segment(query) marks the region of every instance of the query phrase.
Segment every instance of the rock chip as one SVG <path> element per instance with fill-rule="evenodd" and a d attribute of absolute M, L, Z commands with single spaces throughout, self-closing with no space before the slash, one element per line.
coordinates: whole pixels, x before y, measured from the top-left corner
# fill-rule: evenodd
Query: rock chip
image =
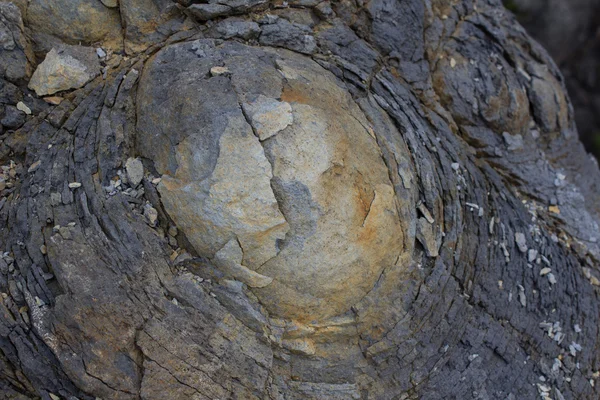
<path fill-rule="evenodd" d="M 32 112 L 30 108 L 24 103 L 21 101 L 17 103 L 16 108 L 21 111 L 28 115 L 30 115 Z"/>
<path fill-rule="evenodd" d="M 153 227 L 157 226 L 158 218 L 158 211 L 149 204 L 146 204 L 143 209 L 143 215 L 145 220 L 147 224 Z"/>
<path fill-rule="evenodd" d="M 46 55 L 45 59 L 36 69 L 29 83 L 29 88 L 33 90 L 40 96 L 52 94 L 57 92 L 71 89 L 80 88 L 100 74 L 100 65 L 95 51 L 93 48 L 78 46 L 63 45 L 58 48 L 54 48 Z"/>
<path fill-rule="evenodd" d="M 515 241 L 519 249 L 522 253 L 527 253 L 528 248 L 527 246 L 527 242 L 524 234 L 522 233 L 515 233 Z"/>
<path fill-rule="evenodd" d="M 127 174 L 127 177 L 131 186 L 135 187 L 140 184 L 144 176 L 144 168 L 142 163 L 139 158 L 129 158 L 126 162 L 125 166 Z"/>
<path fill-rule="evenodd" d="M 193 4 L 188 7 L 188 9 L 195 18 L 200 21 L 206 21 L 221 16 L 242 13 L 267 2 L 266 0 L 239 0 L 227 2 L 220 2 L 217 0 L 210 0 L 199 4 Z"/>

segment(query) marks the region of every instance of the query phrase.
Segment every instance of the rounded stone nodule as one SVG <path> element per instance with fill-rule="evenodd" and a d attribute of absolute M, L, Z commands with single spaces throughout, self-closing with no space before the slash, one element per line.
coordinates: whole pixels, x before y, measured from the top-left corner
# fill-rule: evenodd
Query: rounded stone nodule
<path fill-rule="evenodd" d="M 213 260 L 214 264 L 228 275 L 247 284 L 272 315 L 308 321 L 322 320 L 345 312 L 371 290 L 384 269 L 394 264 L 403 251 L 406 233 L 398 217 L 399 204 L 378 146 L 366 117 L 337 78 L 309 58 L 287 51 L 228 43 L 218 46 L 210 39 L 167 46 L 148 61 L 139 85 L 138 98 L 138 144 L 141 155 L 152 160 L 163 177 L 158 187 L 166 210 L 197 251 Z M 228 75 L 210 75 L 214 66 L 227 67 Z"/>

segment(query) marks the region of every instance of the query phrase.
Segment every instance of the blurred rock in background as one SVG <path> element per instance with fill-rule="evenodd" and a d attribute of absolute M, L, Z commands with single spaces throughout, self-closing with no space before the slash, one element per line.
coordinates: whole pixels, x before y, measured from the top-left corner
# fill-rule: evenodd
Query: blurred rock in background
<path fill-rule="evenodd" d="M 574 106 L 576 122 L 581 139 L 589 151 L 600 159 L 600 0 L 504 0 L 505 7 L 514 13 L 530 34 L 548 50 L 564 74 L 569 95 Z"/>

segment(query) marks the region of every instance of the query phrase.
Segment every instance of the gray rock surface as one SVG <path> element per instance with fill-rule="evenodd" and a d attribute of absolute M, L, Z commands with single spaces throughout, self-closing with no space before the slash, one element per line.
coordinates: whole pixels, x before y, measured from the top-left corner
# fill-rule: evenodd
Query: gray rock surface
<path fill-rule="evenodd" d="M 31 75 L 32 69 L 33 55 L 31 47 L 26 35 L 25 28 L 23 24 L 21 11 L 16 5 L 10 2 L 2 2 L 0 5 L 0 75 L 12 83 L 24 83 Z"/>
<path fill-rule="evenodd" d="M 80 44 L 89 45 L 102 41 L 106 47 L 116 49 L 122 48 L 123 37 L 118 9 L 106 7 L 101 1 L 72 0 L 31 0 L 27 7 L 26 24 L 31 30 L 36 52 L 47 52 L 62 42 L 73 45 Z"/>
<path fill-rule="evenodd" d="M 424 2 L 420 1 L 322 2 L 291 0 L 287 3 L 234 1 L 196 3 L 228 7 L 227 14 L 210 21 L 191 21 L 190 2 L 121 0 L 118 10 L 93 3 L 116 14 L 127 55 L 110 47 L 110 36 L 87 44 L 106 49 L 103 76 L 46 103 L 24 88 L 25 82 L 0 81 L 0 112 L 23 102 L 32 112 L 0 135 L 0 398 L 131 399 L 527 399 L 545 397 L 595 400 L 600 396 L 599 373 L 600 245 L 599 170 L 578 142 L 571 106 L 555 63 L 495 1 Z M 38 49 L 44 44 L 38 37 L 60 19 L 30 23 L 28 11 L 25 25 Z M 145 180 L 127 179 L 127 158 L 143 158 Z M 88 17 L 84 7 L 65 11 L 76 28 Z M 75 31 L 64 30 L 52 40 L 75 41 Z M 235 14 L 234 28 L 216 29 Z M 261 31 L 246 36 L 243 26 Z"/>

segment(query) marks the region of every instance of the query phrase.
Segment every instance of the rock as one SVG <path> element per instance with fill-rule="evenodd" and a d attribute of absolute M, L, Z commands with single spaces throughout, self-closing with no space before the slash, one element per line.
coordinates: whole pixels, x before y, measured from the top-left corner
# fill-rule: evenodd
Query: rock
<path fill-rule="evenodd" d="M 107 54 L 102 48 L 98 47 L 97 49 L 96 47 L 96 53 L 99 58 L 105 58 Z"/>
<path fill-rule="evenodd" d="M 5 108 L 4 115 L 0 121 L 3 126 L 9 129 L 16 129 L 23 125 L 25 121 L 26 114 L 15 106 L 7 105 Z"/>
<path fill-rule="evenodd" d="M 417 228 L 416 237 L 423 246 L 425 248 L 426 252 L 429 257 L 437 257 L 439 254 L 439 248 L 440 244 L 437 236 L 434 230 L 434 227 L 426 218 L 422 217 L 417 221 Z"/>
<path fill-rule="evenodd" d="M 39 167 L 41 163 L 41 160 L 39 160 L 35 162 L 28 168 L 27 172 L 30 173 L 35 172 Z"/>
<path fill-rule="evenodd" d="M 100 74 L 100 65 L 94 49 L 88 47 L 64 45 L 58 48 L 54 48 L 46 55 L 45 59 L 36 69 L 29 83 L 28 87 L 36 92 L 38 96 L 42 96 L 70 89 L 80 88 Z"/>
<path fill-rule="evenodd" d="M 273 280 L 273 278 L 262 275 L 242 265 L 243 259 L 243 253 L 237 239 L 232 239 L 220 250 L 215 255 L 214 260 L 215 264 L 219 267 L 226 273 L 230 275 L 237 280 L 244 283 L 250 287 L 257 288 L 267 287 Z"/>
<path fill-rule="evenodd" d="M 505 142 L 509 151 L 513 151 L 522 149 L 523 147 L 523 136 L 520 134 L 512 135 L 507 132 L 503 132 L 502 135 Z"/>
<path fill-rule="evenodd" d="M 312 34 L 312 29 L 306 26 L 295 23 L 290 23 L 289 21 L 279 18 L 276 23 L 263 26 L 262 33 L 259 38 L 259 42 L 263 45 L 289 48 L 292 50 L 307 54 L 311 54 L 315 52 L 316 48 L 316 42 Z"/>
<path fill-rule="evenodd" d="M 4 80 L 0 80 L 0 104 L 15 104 L 22 100 L 23 96 L 21 92 L 18 87 L 11 83 Z"/>
<path fill-rule="evenodd" d="M 59 45 L 63 42 L 70 44 L 85 44 L 102 43 L 103 47 L 113 49 L 122 49 L 123 39 L 121 21 L 118 8 L 109 8 L 99 1 L 75 0 L 31 0 L 27 8 L 26 23 L 31 30 L 37 47 L 35 51 L 46 52 Z"/>
<path fill-rule="evenodd" d="M 528 260 L 531 264 L 533 262 L 537 259 L 538 253 L 538 251 L 534 249 L 529 249 L 528 252 Z"/>
<path fill-rule="evenodd" d="M 225 67 L 216 66 L 211 68 L 210 72 L 212 76 L 217 76 L 224 75 L 229 73 L 229 70 Z"/>
<path fill-rule="evenodd" d="M 114 8 L 118 7 L 119 3 L 119 1 L 117 0 L 101 0 L 102 4 L 107 7 L 110 8 Z"/>
<path fill-rule="evenodd" d="M 528 248 L 527 246 L 527 242 L 524 234 L 522 233 L 515 233 L 515 242 L 517 245 L 519 250 L 523 253 L 527 253 Z"/>
<path fill-rule="evenodd" d="M 59 105 L 63 100 L 63 98 L 59 96 L 52 96 L 48 97 L 44 97 L 44 101 L 52 105 Z"/>
<path fill-rule="evenodd" d="M 26 36 L 21 14 L 21 12 L 17 6 L 11 2 L 0 2 L 0 73 L 9 81 L 20 84 L 25 82 L 32 73 L 31 62 L 34 61 L 34 56 L 29 42 Z"/>
<path fill-rule="evenodd" d="M 229 14 L 231 11 L 231 7 L 221 4 L 192 4 L 188 9 L 195 18 L 199 21 L 205 21 L 221 16 Z"/>
<path fill-rule="evenodd" d="M 242 13 L 267 2 L 267 0 L 243 0 L 228 2 L 219 2 L 216 0 L 211 0 L 206 3 L 198 4 L 193 4 L 187 8 L 192 15 L 199 21 L 206 21 L 221 16 Z"/>
<path fill-rule="evenodd" d="M 147 224 L 153 227 L 157 226 L 158 216 L 158 211 L 149 204 L 146 204 L 143 209 L 143 212 L 144 218 Z"/>
<path fill-rule="evenodd" d="M 228 18 L 217 23 L 209 32 L 210 35 L 226 39 L 237 37 L 246 40 L 258 37 L 260 31 L 260 27 L 256 22 L 235 18 Z"/>
<path fill-rule="evenodd" d="M 399 208 L 389 176 L 366 117 L 333 75 L 308 58 L 283 51 L 263 50 L 239 44 L 225 44 L 217 49 L 209 39 L 165 47 L 146 65 L 138 91 L 140 112 L 138 123 L 140 155 L 155 160 L 155 166 L 162 179 L 158 187 L 166 211 L 199 254 L 214 260 L 224 272 L 246 282 L 268 310 L 277 316 L 320 319 L 347 311 L 349 306 L 369 292 L 386 265 L 392 265 L 403 251 L 404 228 L 397 216 Z M 229 69 L 231 75 L 205 78 L 213 66 L 220 63 Z M 223 249 L 231 246 L 242 249 L 232 253 L 222 253 Z M 261 142 L 252 129 L 267 138 Z M 180 109 L 177 120 L 168 116 Z M 183 111 L 179 105 L 184 98 L 186 106 Z M 168 92 L 173 94 L 167 100 L 162 93 Z M 240 103 L 246 112 L 248 119 L 240 109 Z"/>
<path fill-rule="evenodd" d="M 76 189 L 81 187 L 82 185 L 81 183 L 77 182 L 72 182 L 68 184 L 68 187 L 72 189 Z"/>
<path fill-rule="evenodd" d="M 125 165 L 128 180 L 131 186 L 134 187 L 138 186 L 142 180 L 144 176 L 144 168 L 142 163 L 139 158 L 128 158 Z"/>
<path fill-rule="evenodd" d="M 270 138 L 284 129 L 293 123 L 292 109 L 289 103 L 276 100 L 259 95 L 257 99 L 250 103 L 241 104 L 245 113 L 250 120 L 258 136 L 261 141 Z"/>
<path fill-rule="evenodd" d="M 28 115 L 30 115 L 32 112 L 30 108 L 21 101 L 17 103 L 16 108 L 21 111 Z"/>

